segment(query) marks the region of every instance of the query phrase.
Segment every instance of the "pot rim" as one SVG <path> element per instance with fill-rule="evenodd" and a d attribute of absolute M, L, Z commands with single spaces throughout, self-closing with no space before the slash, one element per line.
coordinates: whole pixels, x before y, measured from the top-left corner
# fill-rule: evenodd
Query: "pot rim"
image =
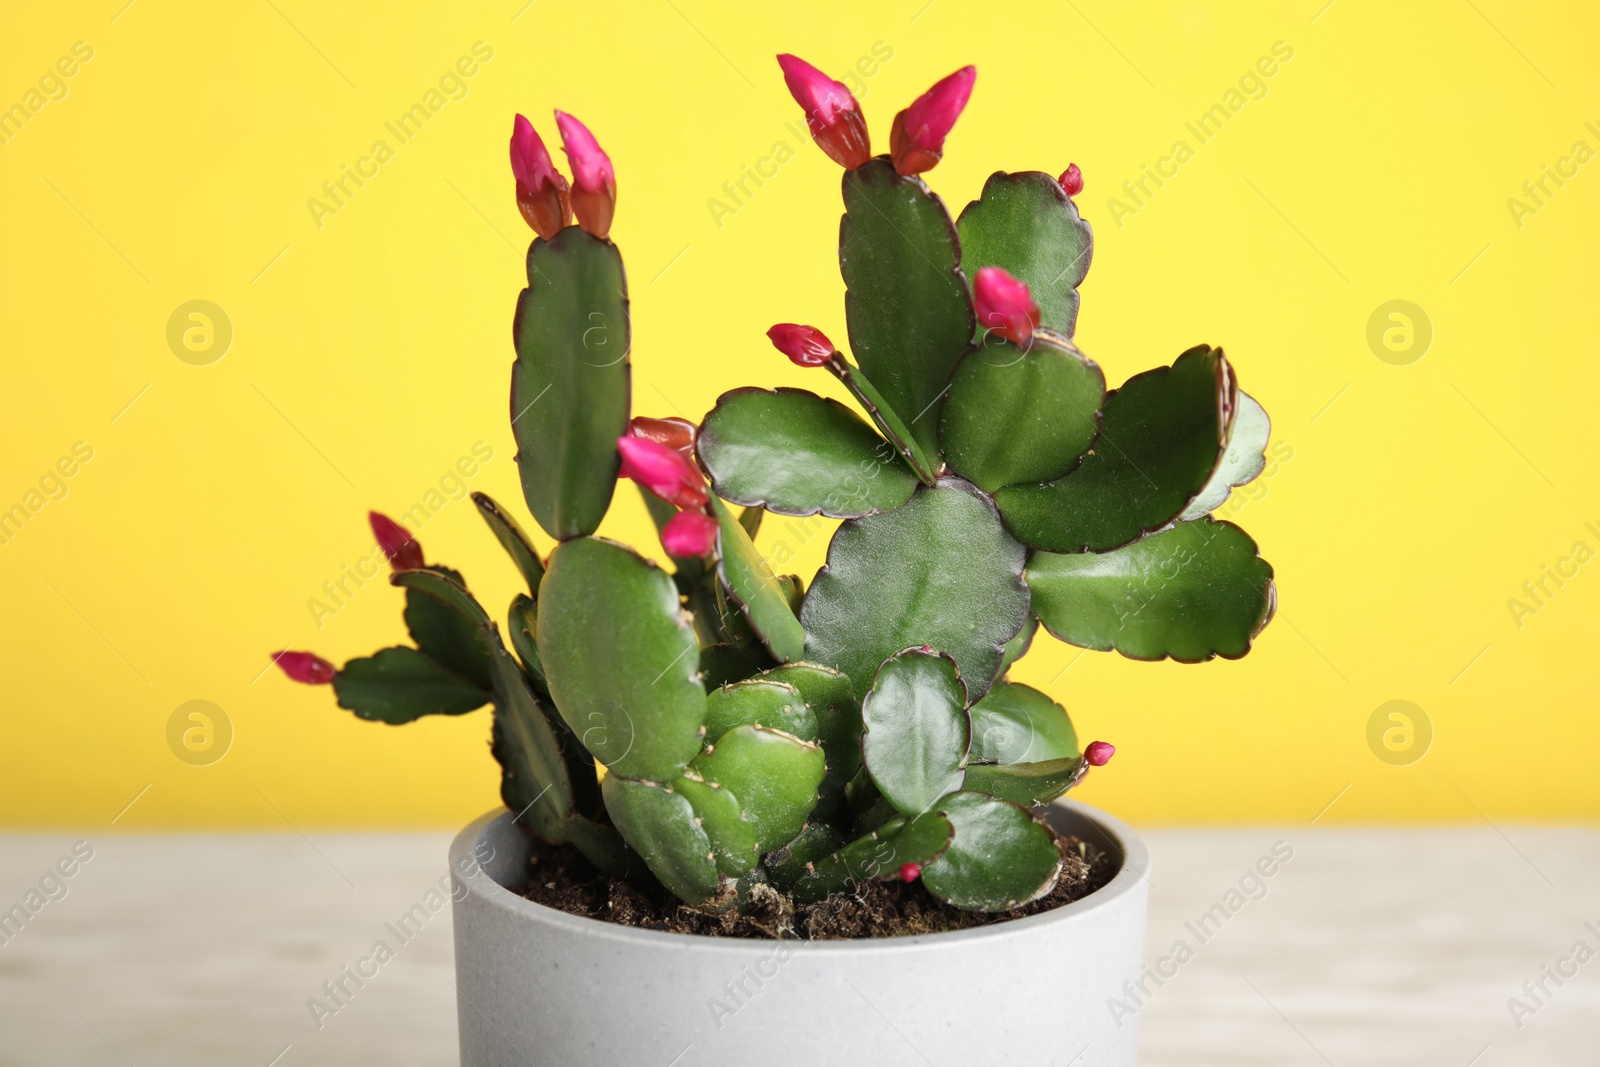
<path fill-rule="evenodd" d="M 1142 839 L 1121 820 L 1082 802 L 1064 798 L 1047 805 L 1086 820 L 1099 829 L 1122 854 L 1122 864 L 1107 885 L 1082 898 L 1049 911 L 969 929 L 915 935 L 818 941 L 735 938 L 642 929 L 572 914 L 537 903 L 501 885 L 475 861 L 475 847 L 492 824 L 509 820 L 511 812 L 501 806 L 474 820 L 455 837 L 449 849 L 450 870 L 469 893 L 508 918 L 561 928 L 571 933 L 594 937 L 640 948 L 659 947 L 682 951 L 728 953 L 764 958 L 780 945 L 810 956 L 846 957 L 866 952 L 911 951 L 957 947 L 971 942 L 1023 936 L 1046 925 L 1092 921 L 1096 913 L 1113 908 L 1148 878 L 1149 853 Z"/>

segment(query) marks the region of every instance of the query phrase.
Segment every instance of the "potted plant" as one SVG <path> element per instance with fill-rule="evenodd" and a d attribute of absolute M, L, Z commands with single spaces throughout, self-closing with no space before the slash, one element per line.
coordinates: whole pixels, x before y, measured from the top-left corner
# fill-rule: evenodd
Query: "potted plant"
<path fill-rule="evenodd" d="M 818 146 L 845 169 L 839 250 L 853 363 L 813 327 L 777 324 L 768 337 L 795 364 L 831 371 L 861 410 L 794 388 L 728 391 L 700 423 L 632 416 L 628 301 L 621 256 L 608 237 L 617 192 L 611 162 L 582 123 L 556 112 L 573 179 L 562 177 L 531 124 L 517 115 L 510 149 L 518 204 L 536 236 L 514 322 L 511 413 L 526 504 L 555 547 L 545 558 L 502 505 L 475 493 L 479 511 L 526 581 L 502 628 L 453 569 L 430 562 L 405 528 L 374 513 L 373 530 L 392 563 L 412 641 L 335 667 L 305 651 L 274 657 L 292 679 L 333 685 L 340 707 L 390 725 L 489 706 L 505 805 L 462 832 L 452 851 L 463 1064 L 611 1064 L 875 1062 L 1134 1063 L 1135 1026 L 1107 1004 L 1142 982 L 1145 849 L 1121 822 L 1061 797 L 1114 750 L 1102 741 L 1081 747 L 1065 709 L 1007 674 L 1042 626 L 1060 640 L 1137 659 L 1241 657 L 1274 611 L 1273 573 L 1245 532 L 1208 514 L 1261 469 L 1270 425 L 1219 349 L 1201 345 L 1109 392 L 1102 373 L 1071 341 L 1092 239 L 1073 202 L 1082 175 L 996 172 L 955 221 L 923 181 L 974 86 L 971 66 L 942 80 L 895 118 L 888 155 L 873 156 L 861 109 L 843 85 L 788 54 L 778 59 Z M 766 513 L 839 519 L 823 569 L 808 583 L 770 568 L 753 541 Z M 635 481 L 657 523 L 670 570 L 596 533 L 620 477 Z"/>

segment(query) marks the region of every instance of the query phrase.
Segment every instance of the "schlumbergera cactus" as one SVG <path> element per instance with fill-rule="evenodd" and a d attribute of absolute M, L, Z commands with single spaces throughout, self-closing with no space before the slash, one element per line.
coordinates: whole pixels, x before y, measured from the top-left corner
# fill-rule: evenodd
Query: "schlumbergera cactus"
<path fill-rule="evenodd" d="M 809 903 L 871 879 L 905 878 L 960 909 L 1006 911 L 1050 892 L 1063 869 L 1062 842 L 1031 809 L 1060 797 L 1114 751 L 1098 740 L 1082 749 L 1066 710 L 1041 691 L 1006 679 L 1040 626 L 1067 643 L 1141 660 L 1242 657 L 1274 611 L 1273 573 L 1243 530 L 1208 515 L 1261 470 L 1270 425 L 1219 349 L 1202 344 L 1108 392 L 1101 369 L 1071 341 L 1093 242 L 1071 198 L 1084 185 L 1080 171 L 995 173 L 955 221 L 918 175 L 934 167 L 976 80 L 970 66 L 941 81 L 894 119 L 890 155 L 874 157 L 860 107 L 843 85 L 787 54 L 778 60 L 819 146 L 845 169 L 839 253 L 853 363 L 814 327 L 780 323 L 768 336 L 795 364 L 832 371 L 862 411 L 800 389 L 739 388 L 724 394 L 702 422 L 631 417 L 629 304 L 620 251 L 608 238 L 617 196 L 612 163 L 584 125 L 556 113 L 573 176 L 570 187 L 529 122 L 518 115 L 510 148 L 519 208 L 536 231 L 515 316 L 511 414 L 525 499 L 538 526 L 558 542 L 546 561 L 504 508 L 479 493 L 479 510 L 527 582 L 501 631 L 454 570 L 428 562 L 407 531 L 375 514 L 374 528 L 406 592 L 405 620 L 415 643 L 333 667 L 303 652 L 278 657 L 296 680 L 333 683 L 341 707 L 391 724 L 493 704 L 493 743 L 507 808 L 538 838 L 575 846 L 605 873 L 658 882 L 688 905 L 735 907 L 760 883 Z M 771 570 L 753 542 L 764 512 L 843 519 L 811 585 Z M 670 572 L 597 532 L 621 476 L 638 484 L 673 564 Z"/>

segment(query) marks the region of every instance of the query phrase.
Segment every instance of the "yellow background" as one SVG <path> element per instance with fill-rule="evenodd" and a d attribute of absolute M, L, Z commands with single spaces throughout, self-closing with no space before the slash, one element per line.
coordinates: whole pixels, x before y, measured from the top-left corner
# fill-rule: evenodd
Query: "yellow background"
<path fill-rule="evenodd" d="M 8 8 L 0 28 L 0 107 L 19 102 L 78 40 L 94 53 L 0 150 L 4 389 L 0 508 L 10 508 L 79 440 L 95 454 L 0 552 L 4 612 L 0 819 L 17 826 L 215 827 L 454 826 L 499 801 L 484 712 L 393 728 L 354 720 L 330 695 L 262 670 L 285 644 L 342 660 L 403 639 L 399 592 L 372 581 L 318 629 L 306 602 L 372 548 L 365 510 L 406 511 L 481 439 L 495 455 L 469 482 L 523 513 L 507 416 L 511 317 L 530 235 L 515 210 L 505 144 L 518 109 L 554 144 L 552 106 L 581 116 L 615 160 L 621 193 L 614 235 L 631 270 L 636 412 L 701 416 L 727 387 L 790 384 L 837 394 L 831 379 L 790 367 L 762 337 L 773 321 L 810 321 L 842 340 L 837 166 L 800 140 L 773 53 L 790 50 L 839 75 L 883 41 L 893 56 L 864 80 L 863 104 L 879 147 L 894 113 L 941 75 L 976 62 L 978 86 L 930 183 L 958 211 L 993 169 L 1084 169 L 1083 211 L 1097 231 L 1078 337 L 1115 383 L 1200 342 L 1222 344 L 1293 456 L 1229 507 L 1277 570 L 1282 608 L 1247 659 L 1188 667 L 1134 662 L 1041 640 L 1018 674 L 1064 701 L 1086 737 L 1114 740 L 1121 752 L 1081 795 L 1135 821 L 1218 821 L 1579 820 L 1598 815 L 1595 634 L 1600 564 L 1585 566 L 1518 627 L 1506 602 L 1581 539 L 1600 549 L 1600 486 L 1594 467 L 1600 163 L 1589 163 L 1519 225 L 1506 202 L 1582 141 L 1600 149 L 1600 74 L 1591 57 L 1600 22 L 1587 6 L 1469 2 L 1119 5 L 905 0 L 786 6 L 683 0 L 356 5 L 105 0 Z M 468 502 L 450 502 L 420 533 L 430 558 L 460 566 L 488 605 L 506 604 L 517 578 Z M 198 298 L 225 308 L 235 335 L 226 357 L 205 367 L 179 361 L 165 339 L 172 310 Z M 1381 362 L 1366 342 L 1368 316 L 1394 298 L 1415 302 L 1433 323 L 1432 348 L 1410 366 Z M 223 760 L 191 767 L 167 748 L 168 717 L 196 698 L 223 707 L 235 734 Z M 1394 767 L 1368 749 L 1368 716 L 1394 698 L 1424 708 L 1435 736 L 1424 759 Z M 408 144 L 384 130 L 480 40 L 494 53 Z M 1205 145 L 1186 129 L 1281 40 L 1294 54 Z M 306 202 L 382 138 L 395 155 L 319 228 Z M 1195 155 L 1133 214 L 1115 220 L 1108 200 L 1184 139 Z M 720 221 L 707 204 L 780 142 L 798 154 Z M 625 485 L 604 531 L 657 551 L 636 495 Z M 826 546 L 816 537 L 796 569 L 811 575 Z"/>

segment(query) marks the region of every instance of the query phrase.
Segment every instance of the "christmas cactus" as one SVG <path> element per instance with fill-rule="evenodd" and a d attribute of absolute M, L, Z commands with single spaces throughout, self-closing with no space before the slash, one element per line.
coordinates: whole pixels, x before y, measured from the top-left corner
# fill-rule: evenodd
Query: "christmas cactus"
<path fill-rule="evenodd" d="M 492 751 L 502 767 L 502 798 L 519 823 L 546 843 L 573 845 L 604 873 L 658 883 L 688 905 L 737 908 L 759 883 L 808 903 L 874 878 L 916 880 L 957 909 L 1006 911 L 1050 892 L 1063 868 L 1062 843 L 1033 810 L 1061 796 L 1114 751 L 1103 741 L 1081 747 L 1066 710 L 1044 693 L 1006 677 L 1042 627 L 1061 641 L 1142 660 L 1240 658 L 1274 611 L 1273 573 L 1243 530 L 1208 514 L 1261 470 L 1270 424 L 1219 348 L 1200 345 L 1108 392 L 1102 370 L 1072 343 L 1092 241 L 1071 197 L 1083 188 L 1082 173 L 996 172 L 956 220 L 918 175 L 934 167 L 976 80 L 971 66 L 944 79 L 895 117 L 888 155 L 873 156 L 862 111 L 845 86 L 787 54 L 778 61 L 819 147 L 844 168 L 839 252 L 852 361 L 814 327 L 776 324 L 768 337 L 795 364 L 831 371 L 861 410 L 801 389 L 735 388 L 700 423 L 632 415 L 628 295 L 620 251 L 608 238 L 617 196 L 612 163 L 587 128 L 567 114 L 555 116 L 573 175 L 568 184 L 529 121 L 517 116 L 510 148 L 518 206 L 535 232 L 515 316 L 510 410 L 524 496 L 535 522 L 557 544 L 545 559 L 504 507 L 477 493 L 476 506 L 526 583 L 499 624 L 453 569 L 428 561 L 408 531 L 375 513 L 374 530 L 393 566 L 412 642 L 334 667 L 307 652 L 276 657 L 292 679 L 332 685 L 340 705 L 362 718 L 396 724 L 493 705 Z M 754 541 L 764 512 L 843 519 L 811 583 L 770 570 Z M 597 533 L 621 477 L 635 482 L 658 526 L 670 570 Z"/>

